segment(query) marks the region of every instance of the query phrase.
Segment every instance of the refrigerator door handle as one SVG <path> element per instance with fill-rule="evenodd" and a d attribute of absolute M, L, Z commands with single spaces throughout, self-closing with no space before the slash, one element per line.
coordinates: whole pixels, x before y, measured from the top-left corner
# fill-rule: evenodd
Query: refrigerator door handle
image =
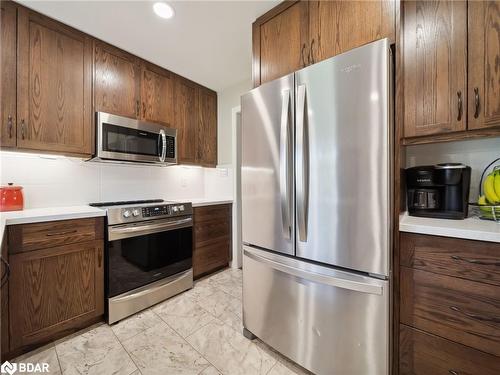
<path fill-rule="evenodd" d="M 274 269 L 299 278 L 322 284 L 358 292 L 379 295 L 383 295 L 383 288 L 382 286 L 351 280 L 345 278 L 322 274 L 305 270 L 279 262 L 257 254 L 245 248 L 244 253 L 246 256 L 258 262 L 266 265 Z"/>
<path fill-rule="evenodd" d="M 286 239 L 291 239 L 291 230 L 290 217 L 291 207 L 290 174 L 291 144 L 290 133 L 290 90 L 287 89 L 282 91 L 282 100 L 280 132 L 280 193 L 282 217 L 282 224 L 283 234 Z"/>
<path fill-rule="evenodd" d="M 300 241 L 305 242 L 307 241 L 307 224 L 308 202 L 308 182 L 309 177 L 308 156 L 308 131 L 307 127 L 308 123 L 307 119 L 306 98 L 306 85 L 298 85 L 297 99 L 296 122 L 297 126 L 296 143 L 296 148 L 297 168 L 296 175 L 297 181 L 296 185 L 298 232 Z"/>

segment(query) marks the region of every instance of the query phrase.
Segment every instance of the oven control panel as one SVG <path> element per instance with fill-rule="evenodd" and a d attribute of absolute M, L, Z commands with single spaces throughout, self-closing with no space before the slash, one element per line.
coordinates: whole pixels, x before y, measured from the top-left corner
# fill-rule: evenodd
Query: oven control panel
<path fill-rule="evenodd" d="M 171 206 L 169 205 L 161 205 L 159 206 L 143 207 L 142 210 L 142 215 L 144 218 L 169 215 L 171 214 Z"/>
<path fill-rule="evenodd" d="M 192 215 L 193 211 L 192 208 L 192 204 L 188 202 L 184 203 L 176 203 L 171 202 L 167 203 L 160 203 L 136 206 L 127 206 L 123 205 L 120 207 L 111 207 L 107 209 L 108 225 L 112 225 L 142 221 L 152 220 L 172 217 Z"/>

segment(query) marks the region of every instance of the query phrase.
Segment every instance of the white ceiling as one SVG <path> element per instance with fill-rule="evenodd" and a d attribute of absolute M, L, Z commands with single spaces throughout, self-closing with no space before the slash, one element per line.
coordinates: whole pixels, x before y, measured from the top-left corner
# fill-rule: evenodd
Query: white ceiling
<path fill-rule="evenodd" d="M 151 1 L 62 1 L 18 0 L 24 5 L 161 66 L 217 91 L 251 78 L 251 24 L 259 16 L 277 4 L 280 0 L 258 1 L 169 1 L 175 11 L 175 17 L 169 20 L 164 20 L 154 14 Z"/>

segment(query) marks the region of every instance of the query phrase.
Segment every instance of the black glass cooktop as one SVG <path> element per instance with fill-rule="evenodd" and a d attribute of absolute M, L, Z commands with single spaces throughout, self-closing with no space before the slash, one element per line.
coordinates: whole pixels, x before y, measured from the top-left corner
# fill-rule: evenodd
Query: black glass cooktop
<path fill-rule="evenodd" d="M 122 201 L 100 202 L 94 203 L 90 203 L 89 206 L 96 207 L 106 207 L 110 206 L 127 205 L 134 205 L 152 203 L 160 203 L 165 201 L 162 199 L 152 199 L 150 200 L 140 200 Z"/>

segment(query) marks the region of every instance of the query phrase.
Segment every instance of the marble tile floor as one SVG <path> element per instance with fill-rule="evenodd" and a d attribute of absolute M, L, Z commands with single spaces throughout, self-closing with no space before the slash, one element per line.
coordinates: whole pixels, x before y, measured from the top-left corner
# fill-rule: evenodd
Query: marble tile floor
<path fill-rule="evenodd" d="M 271 349 L 259 340 L 250 341 L 242 336 L 242 271 L 234 269 L 227 269 L 195 282 L 194 288 L 111 326 L 104 323 L 100 323 L 17 358 L 14 362 L 47 362 L 50 366 L 50 373 L 69 375 L 79 374 L 98 375 L 188 375 L 192 374 L 209 375 L 248 375 L 257 374 L 280 375 L 307 374 L 309 373 Z"/>

